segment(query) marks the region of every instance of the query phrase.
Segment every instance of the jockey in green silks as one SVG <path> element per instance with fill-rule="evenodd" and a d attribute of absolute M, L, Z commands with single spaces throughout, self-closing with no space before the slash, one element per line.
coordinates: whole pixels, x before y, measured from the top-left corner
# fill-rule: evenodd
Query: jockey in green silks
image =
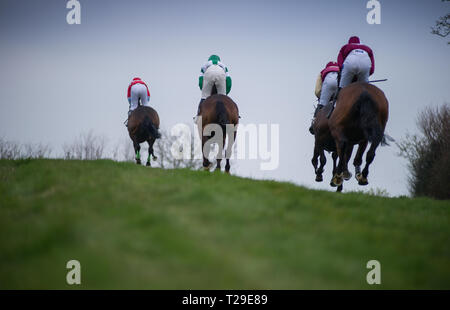
<path fill-rule="evenodd" d="M 198 107 L 197 116 L 200 114 L 201 104 L 206 98 L 212 95 L 212 90 L 215 85 L 218 94 L 226 95 L 230 92 L 232 85 L 232 81 L 227 68 L 221 61 L 220 57 L 216 55 L 211 55 L 206 63 L 202 66 L 201 71 L 199 78 L 199 87 L 202 92 L 201 100 Z"/>

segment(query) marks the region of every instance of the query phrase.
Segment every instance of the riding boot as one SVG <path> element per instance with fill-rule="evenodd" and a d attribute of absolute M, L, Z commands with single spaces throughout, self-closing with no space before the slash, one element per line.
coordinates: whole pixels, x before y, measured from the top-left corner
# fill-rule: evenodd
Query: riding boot
<path fill-rule="evenodd" d="M 327 116 L 328 120 L 329 119 L 331 115 L 334 110 L 337 99 L 340 92 L 342 88 L 340 87 L 339 86 L 334 97 L 331 108 Z"/>
<path fill-rule="evenodd" d="M 130 109 L 128 112 L 128 117 L 125 121 L 124 123 L 127 128 L 128 126 L 128 121 L 130 116 L 132 112 Z"/>
<path fill-rule="evenodd" d="M 199 103 L 197 113 L 195 117 L 193 118 L 195 123 L 197 122 L 198 118 L 199 114 L 200 116 L 201 109 L 201 105 L 205 99 L 201 99 Z"/>
<path fill-rule="evenodd" d="M 309 132 L 313 135 L 314 135 L 314 131 L 313 127 L 314 125 L 315 119 L 319 110 L 324 107 L 322 106 L 324 105 L 318 104 L 315 110 L 311 124 L 309 128 Z"/>

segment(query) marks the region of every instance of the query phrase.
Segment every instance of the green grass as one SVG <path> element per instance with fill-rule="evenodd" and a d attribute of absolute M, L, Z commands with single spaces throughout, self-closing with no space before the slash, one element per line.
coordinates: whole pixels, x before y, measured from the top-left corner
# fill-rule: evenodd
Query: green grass
<path fill-rule="evenodd" d="M 311 190 L 286 183 L 245 179 L 223 174 L 184 170 L 165 170 L 140 167 L 133 164 L 102 161 L 24 160 L 20 161 L 0 161 L 0 289 L 44 289 L 75 288 L 66 284 L 66 262 L 72 259 L 80 260 L 82 271 L 80 289 L 387 289 L 450 289 L 450 202 L 426 199 L 384 198 L 355 193 L 342 194 Z M 380 260 L 382 285 L 371 286 L 366 283 L 366 263 L 372 259 Z"/>

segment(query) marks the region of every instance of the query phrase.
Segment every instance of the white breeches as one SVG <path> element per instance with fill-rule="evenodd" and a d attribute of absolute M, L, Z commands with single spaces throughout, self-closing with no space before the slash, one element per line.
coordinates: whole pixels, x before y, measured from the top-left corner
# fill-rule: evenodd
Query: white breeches
<path fill-rule="evenodd" d="M 336 93 L 338 85 L 337 86 L 338 73 L 336 72 L 331 72 L 326 75 L 326 76 L 322 84 L 322 88 L 321 93 L 319 104 L 323 106 L 326 106 L 334 96 Z"/>
<path fill-rule="evenodd" d="M 202 99 L 205 99 L 211 95 L 212 89 L 215 84 L 218 94 L 226 95 L 226 74 L 224 70 L 220 66 L 216 65 L 211 65 L 204 74 L 202 92 Z"/>
<path fill-rule="evenodd" d="M 342 88 L 352 83 L 353 78 L 356 77 L 358 82 L 368 82 L 370 73 L 371 65 L 371 60 L 367 52 L 357 49 L 351 52 L 344 61 L 343 66 L 341 73 L 340 87 Z"/>
<path fill-rule="evenodd" d="M 149 99 L 150 99 L 147 93 L 147 89 L 145 85 L 141 84 L 136 84 L 131 87 L 131 94 L 130 111 L 132 111 L 137 108 L 139 104 L 139 99 L 141 103 L 141 105 L 148 106 Z"/>

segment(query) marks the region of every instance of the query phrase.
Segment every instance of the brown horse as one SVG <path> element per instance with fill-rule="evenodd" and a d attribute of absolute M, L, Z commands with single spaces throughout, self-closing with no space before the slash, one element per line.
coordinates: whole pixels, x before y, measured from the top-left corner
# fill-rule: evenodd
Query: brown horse
<path fill-rule="evenodd" d="M 129 135 L 133 143 L 135 154 L 136 163 L 141 165 L 140 154 L 140 143 L 147 142 L 149 146 L 148 156 L 146 166 L 150 166 L 150 156 L 152 156 L 155 161 L 157 159 L 153 152 L 153 145 L 156 139 L 160 138 L 161 136 L 158 130 L 160 124 L 159 117 L 157 113 L 153 108 L 146 106 L 138 106 L 130 115 L 128 121 L 128 129 Z"/>
<path fill-rule="evenodd" d="M 330 103 L 318 111 L 315 121 L 313 125 L 315 140 L 313 157 L 311 161 L 316 174 L 316 182 L 323 182 L 323 169 L 326 163 L 326 159 L 324 151 L 331 152 L 333 161 L 333 177 L 336 172 L 337 167 L 336 163 L 338 157 L 337 153 L 336 144 L 329 128 L 327 115 L 328 115 L 332 108 L 332 101 Z M 365 148 L 365 144 L 360 144 L 358 150 L 357 154 L 354 160 L 354 165 L 360 165 Z M 334 184 L 331 180 L 330 185 L 337 188 L 337 192 L 341 192 L 343 188 L 342 184 L 338 185 Z M 347 162 L 350 158 L 354 147 L 348 149 L 349 154 L 347 154 Z M 318 168 L 318 159 L 320 156 L 320 165 Z"/>
<path fill-rule="evenodd" d="M 348 169 L 348 162 L 354 145 L 359 143 L 359 148 L 357 158 L 355 158 L 355 176 L 358 181 L 359 185 L 368 185 L 369 166 L 374 160 L 376 149 L 383 140 L 385 127 L 388 119 L 388 102 L 383 92 L 377 87 L 371 84 L 358 82 L 349 85 L 341 90 L 336 102 L 336 107 L 328 121 L 331 134 L 335 141 L 339 162 L 336 170 L 333 176 L 332 183 L 337 186 L 341 185 L 344 179 L 348 179 L 352 176 Z M 362 163 L 362 156 L 367 146 L 368 142 L 372 143 L 366 156 L 366 164 L 361 174 L 360 166 Z M 360 160 L 357 161 L 358 155 L 361 155 Z"/>
<path fill-rule="evenodd" d="M 219 152 L 216 159 L 217 163 L 216 170 L 221 170 L 221 160 L 226 138 L 228 135 L 228 141 L 227 148 L 225 152 L 226 163 L 224 172 L 229 173 L 230 169 L 230 160 L 232 147 L 236 137 L 237 127 L 239 120 L 239 111 L 235 102 L 228 96 L 218 94 L 214 94 L 203 101 L 200 106 L 200 112 L 197 124 L 199 132 L 199 135 L 202 141 L 203 165 L 204 169 L 209 170 L 213 164 L 207 158 L 210 152 L 212 144 L 217 143 L 219 146 Z M 204 129 L 208 126 L 207 130 Z"/>

